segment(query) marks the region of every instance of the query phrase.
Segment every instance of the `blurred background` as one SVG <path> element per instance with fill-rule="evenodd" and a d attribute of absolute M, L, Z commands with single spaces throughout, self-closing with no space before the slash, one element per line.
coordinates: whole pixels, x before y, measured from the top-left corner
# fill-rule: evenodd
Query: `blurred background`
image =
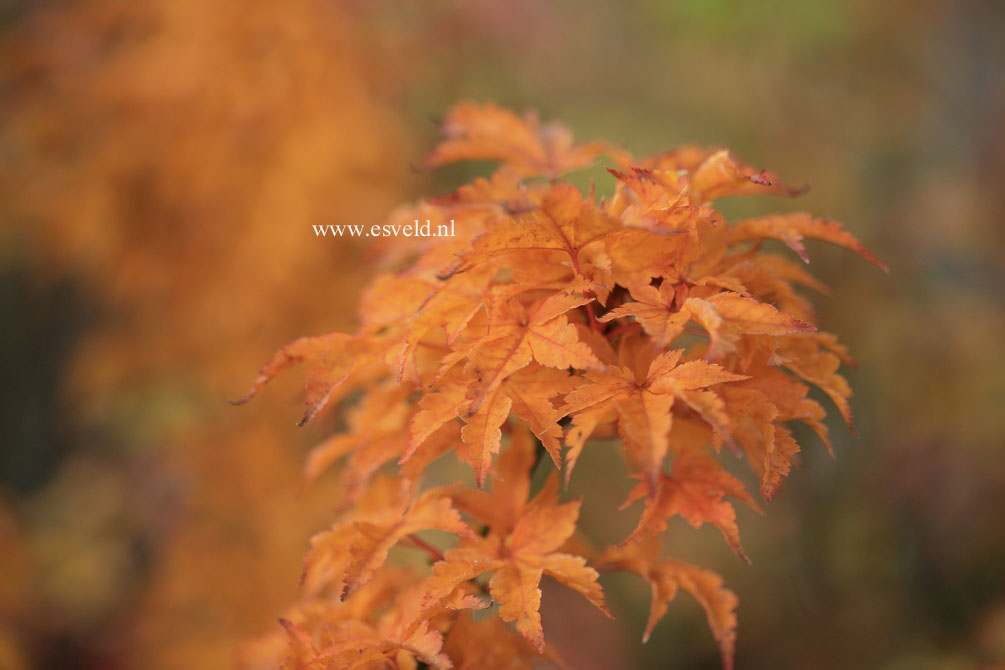
<path fill-rule="evenodd" d="M 797 201 L 769 198 L 723 203 L 731 216 L 799 209 L 840 220 L 893 269 L 887 277 L 852 253 L 812 246 L 812 268 L 833 290 L 816 301 L 823 328 L 840 334 L 860 364 L 851 371 L 858 439 L 834 422 L 835 461 L 808 439 L 802 461 L 762 516 L 738 511 L 750 567 L 738 561 L 713 530 L 671 525 L 667 551 L 721 572 L 740 598 L 737 668 L 989 668 L 1005 661 L 1005 344 L 1005 5 L 997 1 L 700 0 L 420 3 L 255 0 L 1 0 L 0 10 L 0 669 L 227 669 L 241 642 L 274 626 L 275 617 L 293 598 L 306 539 L 329 522 L 339 494 L 331 478 L 299 495 L 301 459 L 327 426 L 296 430 L 295 374 L 243 409 L 227 406 L 276 347 L 299 335 L 353 327 L 355 298 L 375 269 L 368 250 L 349 240 L 316 240 L 311 223 L 376 223 L 398 202 L 449 190 L 484 166 L 456 166 L 431 175 L 409 170 L 437 137 L 433 119 L 461 99 L 490 100 L 567 122 L 581 139 L 608 139 L 643 155 L 688 142 L 729 146 L 746 161 L 813 188 Z M 600 623 L 579 596 L 545 586 L 544 617 L 549 639 L 576 668 L 716 668 L 719 658 L 699 606 L 681 595 L 646 646 L 639 645 L 649 596 L 640 579 L 604 576 L 617 621 Z M 589 489 L 586 534 L 598 542 L 622 539 L 638 512 L 615 513 L 626 488 L 613 452 L 586 451 L 572 493 Z"/>

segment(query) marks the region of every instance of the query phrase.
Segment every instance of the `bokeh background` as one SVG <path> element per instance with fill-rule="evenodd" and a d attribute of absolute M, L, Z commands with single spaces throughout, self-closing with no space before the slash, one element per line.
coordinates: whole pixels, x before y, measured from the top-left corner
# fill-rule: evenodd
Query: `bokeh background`
<path fill-rule="evenodd" d="M 991 0 L 767 0 L 755 3 L 725 0 L 365 2 L 255 0 L 2 0 L 0 12 L 0 669 L 214 669 L 230 667 L 243 640 L 267 630 L 293 596 L 307 537 L 327 524 L 339 497 L 332 480 L 299 493 L 301 458 L 327 427 L 294 429 L 296 379 L 280 380 L 249 409 L 227 406 L 271 351 L 296 336 L 352 326 L 354 300 L 375 268 L 369 250 L 349 240 L 317 240 L 311 223 L 378 222 L 395 203 L 452 188 L 481 167 L 461 165 L 430 176 L 409 170 L 436 138 L 434 119 L 458 99 L 490 100 L 565 121 L 581 139 L 609 139 L 644 155 L 689 142 L 729 146 L 747 161 L 813 187 L 798 202 L 769 198 L 724 204 L 731 215 L 798 209 L 841 220 L 893 269 L 888 277 L 850 253 L 814 245 L 811 267 L 833 290 L 817 302 L 823 328 L 841 334 L 860 364 L 851 371 L 858 438 L 834 423 L 835 461 L 812 442 L 764 517 L 738 512 L 751 567 L 738 562 L 713 531 L 674 526 L 668 541 L 674 554 L 720 571 L 739 596 L 738 668 L 978 669 L 1005 662 L 1005 186 L 1005 4 Z M 638 579 L 604 577 L 618 620 L 601 624 L 576 596 L 545 587 L 545 629 L 575 668 L 716 668 L 717 653 L 699 607 L 681 595 L 646 647 L 638 644 L 649 596 Z M 589 491 L 586 534 L 599 541 L 621 538 L 633 518 L 613 511 L 624 494 L 617 459 L 602 450 L 587 450 L 572 488 Z"/>

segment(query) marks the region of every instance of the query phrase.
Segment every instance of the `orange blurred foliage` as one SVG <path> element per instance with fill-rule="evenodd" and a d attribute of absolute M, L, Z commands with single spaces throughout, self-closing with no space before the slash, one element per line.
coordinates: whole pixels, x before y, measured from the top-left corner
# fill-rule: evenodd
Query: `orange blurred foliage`
<path fill-rule="evenodd" d="M 290 446 L 280 403 L 237 418 L 224 404 L 252 361 L 297 331 L 349 325 L 343 318 L 369 271 L 357 243 L 316 239 L 311 224 L 367 221 L 396 199 L 407 163 L 398 158 L 409 146 L 386 97 L 395 83 L 366 50 L 350 6 L 326 1 L 246 3 L 100 0 L 34 10 L 17 24 L 2 45 L 2 76 L 12 112 L 0 135 L 7 158 L 0 167 L 6 241 L 51 279 L 67 275 L 86 286 L 100 316 L 79 343 L 65 390 L 77 422 L 94 434 L 86 453 L 73 455 L 31 511 L 49 529 L 52 518 L 70 518 L 63 532 L 32 529 L 20 543 L 40 568 L 20 617 L 26 653 L 49 658 L 56 640 L 66 640 L 75 663 L 94 656 L 146 668 L 220 668 L 229 664 L 237 640 L 262 626 L 289 596 L 308 531 L 320 524 L 327 506 L 316 504 L 312 515 L 296 497 L 302 452 Z M 91 553 L 92 541 L 64 554 L 86 523 L 86 482 L 114 502 L 97 530 L 111 553 Z M 135 422 L 113 419 L 136 410 L 137 398 L 150 393 L 168 397 L 168 409 Z M 79 594 L 106 583 L 99 613 L 80 603 Z M 103 580 L 79 566 L 94 554 L 93 570 L 121 573 Z"/>

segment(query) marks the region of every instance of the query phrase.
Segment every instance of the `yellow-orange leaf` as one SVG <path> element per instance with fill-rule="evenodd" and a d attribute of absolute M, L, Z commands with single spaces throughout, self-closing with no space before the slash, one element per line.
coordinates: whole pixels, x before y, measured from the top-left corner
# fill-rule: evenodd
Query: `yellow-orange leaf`
<path fill-rule="evenodd" d="M 805 380 L 820 387 L 834 402 L 848 426 L 852 427 L 851 411 L 848 400 L 853 393 L 846 379 L 837 372 L 845 355 L 844 350 L 833 337 L 825 334 L 805 334 L 783 338 L 777 344 L 773 352 L 771 362 L 785 366 Z"/>
<path fill-rule="evenodd" d="M 435 393 L 426 393 L 418 403 L 421 409 L 413 416 L 409 429 L 409 440 L 400 460 L 401 464 L 406 462 L 424 441 L 445 423 L 458 417 L 459 413 L 463 407 L 467 391 L 465 386 L 461 384 L 454 384 L 445 386 Z"/>
<path fill-rule="evenodd" d="M 412 502 L 402 499 L 386 507 L 379 507 L 346 517 L 330 530 L 317 534 L 311 541 L 312 548 L 305 559 L 302 581 L 308 593 L 317 593 L 329 586 L 336 597 L 343 598 L 350 595 L 367 582 L 384 562 L 390 549 L 410 534 L 426 529 L 438 529 L 465 536 L 472 532 L 452 506 L 448 492 L 442 489 L 430 489 Z"/>
<path fill-rule="evenodd" d="M 690 317 L 690 312 L 674 309 L 675 292 L 671 281 L 664 281 L 658 288 L 650 285 L 634 286 L 629 289 L 633 300 L 611 310 L 599 319 L 602 322 L 608 322 L 619 318 L 634 317 L 643 327 L 646 333 L 660 346 L 668 346 L 683 330 Z"/>
<path fill-rule="evenodd" d="M 499 451 L 501 444 L 501 427 L 509 415 L 513 401 L 505 393 L 501 387 L 497 387 L 494 391 L 490 392 L 478 411 L 473 414 L 464 416 L 465 425 L 461 432 L 466 459 L 474 471 L 477 485 L 481 487 L 485 481 L 491 468 L 493 456 Z"/>
<path fill-rule="evenodd" d="M 579 501 L 562 504 L 558 502 L 558 479 L 553 475 L 539 494 L 527 504 L 521 501 L 515 510 L 513 495 L 527 490 L 527 485 L 512 481 L 517 478 L 527 481 L 532 461 L 526 457 L 526 446 L 517 445 L 518 452 L 503 459 L 508 484 L 502 487 L 496 486 L 490 495 L 461 496 L 471 502 L 467 510 L 483 516 L 489 524 L 487 536 L 463 540 L 458 548 L 445 552 L 443 561 L 436 563 L 425 587 L 425 607 L 430 608 L 450 596 L 459 585 L 487 571 L 494 573 L 488 584 L 492 599 L 500 604 L 499 614 L 506 621 L 514 623 L 518 631 L 540 652 L 545 646 L 539 611 L 541 595 L 539 585 L 542 575 L 547 573 L 585 596 L 596 606 L 609 616 L 601 589 L 597 583 L 598 573 L 580 557 L 555 551 L 573 534 L 580 507 Z M 498 514 L 486 502 L 499 495 L 501 503 L 512 511 L 508 514 Z"/>
<path fill-rule="evenodd" d="M 536 251 L 550 251 L 561 252 L 576 271 L 580 271 L 579 256 L 584 248 L 621 230 L 619 223 L 604 213 L 591 202 L 584 202 L 581 193 L 573 186 L 555 185 L 544 197 L 539 208 L 518 219 L 510 218 L 497 222 L 484 234 L 473 241 L 471 252 L 462 255 L 457 272 L 463 272 L 496 257 Z"/>
<path fill-rule="evenodd" d="M 556 412 L 551 400 L 555 397 L 567 393 L 581 384 L 583 379 L 571 375 L 564 371 L 533 364 L 508 378 L 504 388 L 512 401 L 512 412 L 525 422 L 542 443 L 557 467 L 561 467 L 561 448 L 562 430 L 556 420 Z"/>
<path fill-rule="evenodd" d="M 731 195 L 759 195 L 763 194 L 796 195 L 804 192 L 806 188 L 794 188 L 782 184 L 774 174 L 765 170 L 757 170 L 731 157 L 728 151 L 722 150 L 709 156 L 696 167 L 691 174 L 690 185 L 692 191 L 703 200 L 712 200 Z"/>
<path fill-rule="evenodd" d="M 679 589 L 684 589 L 696 599 L 706 612 L 708 623 L 719 646 L 724 670 L 730 670 L 733 666 L 737 621 L 735 612 L 738 602 L 736 595 L 724 587 L 722 578 L 718 574 L 678 560 L 660 557 L 660 543 L 657 537 L 643 542 L 607 548 L 598 565 L 603 572 L 615 570 L 635 572 L 649 583 L 652 592 L 650 610 L 642 642 L 648 641 L 656 625 L 663 617 Z"/>
<path fill-rule="evenodd" d="M 592 415 L 611 406 L 617 411 L 619 430 L 627 445 L 633 447 L 638 458 L 637 467 L 641 467 L 653 484 L 666 455 L 674 401 L 681 400 L 721 433 L 728 437 L 728 418 L 724 414 L 722 402 L 714 392 L 698 390 L 724 383 L 741 380 L 747 377 L 729 372 L 718 365 L 701 361 L 692 361 L 677 365 L 684 350 L 674 350 L 655 357 L 649 365 L 644 377 L 627 368 L 610 366 L 605 372 L 592 372 L 587 374 L 588 383 L 576 388 L 567 395 L 559 413 L 575 417 L 587 411 Z M 579 423 L 576 439 L 582 441 L 585 424 Z"/>
<path fill-rule="evenodd" d="M 325 335 L 301 338 L 280 349 L 261 369 L 258 376 L 246 394 L 234 403 L 239 404 L 246 402 L 256 395 L 265 384 L 278 374 L 300 363 L 305 363 L 307 367 L 304 373 L 306 393 L 305 402 L 307 408 L 299 423 L 302 427 L 326 407 L 333 393 L 352 373 L 377 360 L 377 349 L 372 341 L 340 333 L 331 333 Z"/>
<path fill-rule="evenodd" d="M 568 129 L 557 123 L 540 123 L 535 113 L 529 113 L 521 118 L 509 110 L 490 104 L 462 103 L 452 108 L 440 126 L 445 138 L 421 164 L 425 169 L 463 160 L 494 160 L 502 162 L 519 175 L 556 177 L 565 172 L 590 165 L 596 156 L 609 150 L 605 143 L 575 145 Z"/>
<path fill-rule="evenodd" d="M 688 297 L 678 306 L 675 301 L 676 294 L 671 283 L 665 280 L 658 288 L 651 286 L 632 287 L 630 291 L 634 300 L 617 307 L 599 319 L 604 322 L 625 317 L 633 317 L 641 323 L 646 333 L 660 346 L 667 346 L 683 332 L 687 323 L 692 320 L 702 326 L 709 334 L 711 341 L 709 357 L 716 359 L 735 350 L 737 340 L 744 335 L 782 335 L 815 330 L 813 326 L 779 310 L 771 305 L 731 292 L 720 292 L 706 298 Z"/>
<path fill-rule="evenodd" d="M 804 238 L 823 240 L 855 251 L 885 271 L 889 271 L 886 265 L 881 262 L 852 235 L 837 222 L 815 218 L 805 213 L 793 213 L 746 220 L 740 222 L 730 230 L 729 241 L 734 243 L 763 238 L 780 240 L 798 254 L 806 262 L 810 262 L 803 243 Z"/>
<path fill-rule="evenodd" d="M 814 326 L 778 310 L 771 305 L 728 292 L 716 294 L 706 299 L 688 298 L 682 307 L 696 323 L 700 324 L 709 334 L 711 341 L 709 357 L 715 359 L 735 350 L 737 340 L 744 335 L 766 335 L 779 336 L 797 332 L 807 332 L 815 330 Z"/>
<path fill-rule="evenodd" d="M 637 542 L 660 533 L 666 529 L 668 519 L 678 514 L 695 528 L 709 522 L 719 528 L 727 542 L 741 558 L 749 562 L 741 546 L 734 507 L 723 498 L 729 496 L 747 504 L 757 511 L 757 506 L 740 481 L 725 471 L 715 458 L 703 453 L 688 451 L 682 451 L 676 455 L 670 475 L 662 475 L 655 490 L 651 491 L 649 483 L 642 482 L 632 491 L 624 507 L 645 496 L 645 508 L 638 524 L 625 543 Z"/>
<path fill-rule="evenodd" d="M 487 397 L 512 375 L 526 367 L 534 360 L 544 366 L 562 369 L 572 367 L 578 369 L 590 369 L 602 366 L 589 346 L 579 340 L 577 331 L 563 313 L 574 306 L 588 303 L 590 299 L 574 293 L 557 310 L 552 300 L 546 299 L 525 307 L 514 298 L 502 303 L 494 313 L 486 336 L 467 348 L 465 354 L 469 360 L 471 372 L 479 379 L 468 413 L 477 412 Z"/>

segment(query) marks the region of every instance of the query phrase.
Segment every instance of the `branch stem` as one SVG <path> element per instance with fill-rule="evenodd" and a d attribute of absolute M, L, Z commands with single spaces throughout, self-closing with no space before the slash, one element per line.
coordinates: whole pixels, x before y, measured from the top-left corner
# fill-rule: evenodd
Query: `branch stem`
<path fill-rule="evenodd" d="M 444 557 L 441 551 L 432 545 L 422 539 L 413 533 L 407 536 L 410 541 L 414 544 L 416 548 L 426 551 L 434 562 L 438 562 L 444 560 Z"/>
<path fill-rule="evenodd" d="M 599 322 L 597 318 L 593 304 L 593 301 L 585 305 L 589 318 L 591 330 L 598 333 L 603 331 L 604 325 Z"/>

